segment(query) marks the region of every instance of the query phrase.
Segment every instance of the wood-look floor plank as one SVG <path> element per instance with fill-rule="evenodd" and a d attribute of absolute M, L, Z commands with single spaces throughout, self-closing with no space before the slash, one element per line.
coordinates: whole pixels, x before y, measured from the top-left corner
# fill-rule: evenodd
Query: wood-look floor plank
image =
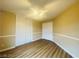
<path fill-rule="evenodd" d="M 55 43 L 48 40 L 41 39 L 27 44 L 22 45 L 10 50 L 2 52 L 0 52 L 0 57 L 14 58 L 69 58 L 73 57 L 71 56 L 62 49 L 57 45 Z"/>

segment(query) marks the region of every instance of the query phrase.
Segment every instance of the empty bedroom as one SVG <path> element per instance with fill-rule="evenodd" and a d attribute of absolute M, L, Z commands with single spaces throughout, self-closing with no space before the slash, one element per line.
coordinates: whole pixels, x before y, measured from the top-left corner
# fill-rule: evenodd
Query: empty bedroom
<path fill-rule="evenodd" d="M 0 58 L 79 58 L 79 52 L 78 54 L 79 46 L 79 0 L 0 0 Z"/>

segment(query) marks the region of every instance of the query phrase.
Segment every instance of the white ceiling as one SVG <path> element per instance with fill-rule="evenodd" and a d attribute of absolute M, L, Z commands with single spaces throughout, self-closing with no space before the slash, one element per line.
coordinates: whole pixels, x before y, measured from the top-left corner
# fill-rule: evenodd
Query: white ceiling
<path fill-rule="evenodd" d="M 50 20 L 50 19 L 55 17 L 65 10 L 67 8 L 72 4 L 75 3 L 76 0 L 2 0 L 2 6 L 1 4 L 2 8 L 3 9 L 7 10 L 17 13 L 15 14 L 19 14 L 27 18 L 27 17 L 32 19 L 41 21 Z"/>

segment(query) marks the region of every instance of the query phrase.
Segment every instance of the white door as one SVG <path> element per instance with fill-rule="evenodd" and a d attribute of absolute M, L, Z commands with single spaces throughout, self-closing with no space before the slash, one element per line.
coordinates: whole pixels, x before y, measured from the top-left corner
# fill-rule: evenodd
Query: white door
<path fill-rule="evenodd" d="M 42 38 L 45 39 L 53 41 L 53 22 L 46 22 L 42 24 Z"/>
<path fill-rule="evenodd" d="M 16 46 L 22 45 L 22 44 L 26 43 L 27 39 L 26 41 L 26 32 L 25 23 L 25 19 L 21 18 L 23 17 L 17 16 L 16 19 Z"/>
<path fill-rule="evenodd" d="M 30 20 L 26 20 L 26 19 L 20 16 L 17 16 L 16 19 L 16 46 L 17 46 L 31 42 L 32 42 L 32 24 Z"/>
<path fill-rule="evenodd" d="M 25 33 L 26 39 L 27 44 L 28 43 L 33 41 L 32 38 L 33 40 L 32 34 L 33 36 L 32 31 L 32 21 L 30 20 L 26 20 L 25 25 L 26 23 L 25 28 L 26 28 L 25 31 L 26 31 Z"/>

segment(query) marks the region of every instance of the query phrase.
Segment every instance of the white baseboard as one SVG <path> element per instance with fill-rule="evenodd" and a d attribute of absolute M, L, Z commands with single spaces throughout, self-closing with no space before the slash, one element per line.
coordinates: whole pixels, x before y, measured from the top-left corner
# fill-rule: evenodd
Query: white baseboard
<path fill-rule="evenodd" d="M 38 40 L 35 40 L 27 43 L 26 43 L 19 45 L 18 45 L 8 48 L 0 50 L 0 52 L 3 52 L 14 48 L 22 45 L 27 44 Z"/>
<path fill-rule="evenodd" d="M 4 36 L 0 36 L 0 38 L 6 38 L 11 37 L 15 37 L 17 35 L 6 35 Z M 15 48 L 14 45 L 13 47 L 7 48 L 0 50 L 0 52 L 6 51 L 11 49 Z"/>
<path fill-rule="evenodd" d="M 0 52 L 3 52 L 14 48 L 16 47 L 11 47 L 9 48 L 8 48 L 0 50 Z"/>
<path fill-rule="evenodd" d="M 75 56 L 72 54 L 72 53 L 67 50 L 61 45 L 58 43 L 54 41 L 55 43 L 65 51 L 70 54 L 73 58 L 79 58 Z"/>
<path fill-rule="evenodd" d="M 79 38 L 74 37 L 62 34 L 58 33 L 55 33 L 55 35 L 63 37 L 68 38 L 71 40 L 71 39 L 74 40 L 78 40 L 79 42 Z M 54 41 L 55 43 L 65 51 L 71 55 L 72 57 L 76 58 L 78 57 L 74 55 L 69 51 L 60 44 Z"/>

